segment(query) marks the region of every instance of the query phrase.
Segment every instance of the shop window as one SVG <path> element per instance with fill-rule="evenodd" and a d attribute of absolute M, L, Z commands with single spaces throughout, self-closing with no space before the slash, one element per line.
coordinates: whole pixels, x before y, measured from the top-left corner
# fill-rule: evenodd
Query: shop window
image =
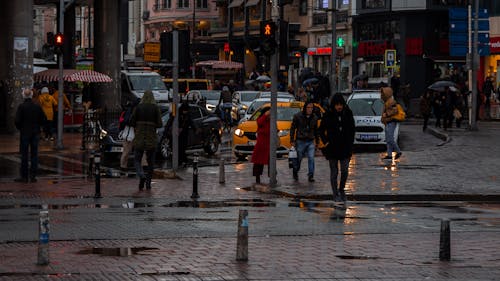
<path fill-rule="evenodd" d="M 359 38 L 360 41 L 377 40 L 381 40 L 396 39 L 395 37 L 400 34 L 399 21 L 384 21 L 382 22 L 373 22 L 363 23 L 359 25 L 359 29 L 360 33 Z"/>

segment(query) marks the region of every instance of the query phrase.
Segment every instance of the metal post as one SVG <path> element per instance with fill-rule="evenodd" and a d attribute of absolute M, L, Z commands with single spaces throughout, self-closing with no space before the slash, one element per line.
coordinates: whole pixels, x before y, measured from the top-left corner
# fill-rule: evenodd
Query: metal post
<path fill-rule="evenodd" d="M 331 55 L 330 76 L 330 97 L 332 97 L 336 92 L 337 87 L 336 84 L 336 4 L 336 0 L 332 0 L 331 14 L 332 26 L 331 34 L 332 38 L 331 49 Z"/>
<path fill-rule="evenodd" d="M 94 198 L 102 198 L 100 188 L 100 153 L 96 153 L 94 157 L 95 169 L 95 193 Z"/>
<path fill-rule="evenodd" d="M 191 53 L 193 54 L 192 77 L 193 78 L 195 78 L 196 72 L 195 65 L 196 67 L 196 62 L 194 58 L 195 58 L 195 54 L 193 51 L 194 48 L 193 47 L 195 41 L 196 33 L 196 12 L 195 14 L 196 6 L 196 0 L 193 0 L 193 9 L 192 28 L 191 49 Z"/>
<path fill-rule="evenodd" d="M 193 165 L 193 189 L 192 193 L 191 198 L 195 200 L 199 198 L 198 191 L 198 153 L 196 153 L 194 154 Z"/>
<path fill-rule="evenodd" d="M 275 52 L 271 56 L 270 62 L 271 66 L 270 70 L 271 72 L 271 102 L 270 125 L 270 154 L 269 165 L 270 187 L 272 188 L 276 187 L 277 183 L 276 174 L 277 174 L 276 167 L 277 134 L 277 87 L 278 79 L 279 49 L 279 31 L 280 27 L 279 16 L 279 10 L 278 1 L 272 1 L 273 4 L 271 14 L 272 18 L 275 23 L 277 32 L 275 32 L 275 39 L 277 43 L 275 48 Z"/>
<path fill-rule="evenodd" d="M 57 109 L 58 107 L 57 126 L 57 132 L 56 149 L 60 150 L 63 149 L 63 120 L 64 114 L 63 109 L 64 111 L 63 102 L 64 102 L 63 95 L 64 95 L 63 90 L 63 60 L 62 49 L 58 55 L 59 68 L 58 87 L 58 104 Z M 64 4 L 64 0 L 59 0 L 59 32 L 64 34 L 64 11 L 65 9 Z M 72 38 L 65 38 L 65 40 L 72 40 Z"/>
<path fill-rule="evenodd" d="M 478 47 L 478 23 L 479 5 L 479 1 L 475 0 L 475 6 L 474 11 L 475 9 L 474 24 L 474 31 L 472 51 L 472 86 L 471 84 L 472 90 L 472 103 L 470 125 L 470 130 L 474 131 L 478 130 L 476 117 L 477 113 L 478 94 L 477 87 L 477 78 L 479 62 Z"/>
<path fill-rule="evenodd" d="M 219 183 L 225 183 L 225 161 L 223 157 L 220 158 L 219 167 Z"/>
<path fill-rule="evenodd" d="M 237 241 L 237 249 L 236 260 L 239 261 L 247 261 L 248 259 L 248 210 L 239 210 L 238 228 Z"/>
<path fill-rule="evenodd" d="M 173 70 L 172 74 L 173 84 L 173 99 L 171 109 L 174 119 L 172 133 L 172 168 L 175 172 L 178 168 L 179 155 L 178 151 L 179 145 L 178 141 L 179 133 L 178 106 L 179 102 L 178 85 L 178 66 L 179 58 L 178 48 L 174 47 L 172 50 L 172 58 Z M 178 30 L 174 29 L 172 33 L 173 39 L 173 46 L 178 46 L 179 39 L 178 34 Z"/>
<path fill-rule="evenodd" d="M 49 265 L 49 215 L 47 210 L 43 210 L 45 211 L 40 211 L 39 216 L 39 235 L 38 252 L 38 256 L 37 265 Z"/>
<path fill-rule="evenodd" d="M 89 160 L 88 171 L 89 176 L 92 177 L 93 175 L 94 156 L 94 151 L 92 151 L 89 156 Z"/>
<path fill-rule="evenodd" d="M 449 261 L 451 257 L 450 248 L 450 223 L 449 219 L 442 219 L 441 221 L 440 242 L 440 246 L 439 257 L 440 261 Z"/>

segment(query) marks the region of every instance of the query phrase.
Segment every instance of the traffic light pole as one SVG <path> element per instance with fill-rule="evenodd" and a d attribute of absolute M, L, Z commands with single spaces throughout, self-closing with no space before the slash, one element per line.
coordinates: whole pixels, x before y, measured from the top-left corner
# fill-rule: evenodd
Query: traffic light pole
<path fill-rule="evenodd" d="M 474 32 L 472 50 L 472 83 L 470 84 L 471 88 L 472 97 L 471 101 L 472 107 L 471 106 L 470 127 L 470 131 L 477 131 L 478 129 L 476 116 L 477 116 L 478 93 L 477 86 L 477 75 L 479 63 L 478 46 L 478 23 L 479 5 L 479 1 L 475 0 L 475 5 L 474 9 L 475 13 L 474 20 Z"/>
<path fill-rule="evenodd" d="M 59 66 L 58 89 L 58 101 L 57 109 L 58 107 L 57 126 L 57 134 L 56 149 L 61 150 L 63 149 L 63 125 L 64 109 L 63 104 L 64 100 L 63 85 L 63 60 L 62 49 L 57 53 Z M 59 0 L 59 32 L 64 35 L 64 12 L 65 8 L 64 4 L 64 0 Z"/>
<path fill-rule="evenodd" d="M 277 183 L 276 175 L 277 175 L 276 165 L 277 135 L 277 94 L 278 74 L 279 52 L 279 48 L 280 42 L 274 46 L 275 51 L 271 56 L 271 61 L 270 59 L 271 67 L 270 69 L 271 73 L 271 99 L 270 134 L 270 149 L 269 170 L 270 182 L 269 184 L 271 188 L 276 187 Z M 273 4 L 271 14 L 272 19 L 276 26 L 275 39 L 277 42 L 279 39 L 279 10 L 278 1 L 273 1 Z"/>
<path fill-rule="evenodd" d="M 332 26 L 331 37 L 332 35 L 331 46 L 331 55 L 330 76 L 330 97 L 332 97 L 336 92 L 337 87 L 336 84 L 336 4 L 336 0 L 332 0 L 331 14 Z"/>

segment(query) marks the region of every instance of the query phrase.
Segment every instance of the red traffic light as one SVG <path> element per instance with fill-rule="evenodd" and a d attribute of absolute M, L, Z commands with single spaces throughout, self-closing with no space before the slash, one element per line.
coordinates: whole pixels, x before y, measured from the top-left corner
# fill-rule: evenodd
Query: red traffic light
<path fill-rule="evenodd" d="M 61 33 L 57 33 L 55 36 L 54 41 L 56 46 L 62 46 L 64 42 L 64 35 Z"/>
<path fill-rule="evenodd" d="M 262 39 L 270 38 L 275 39 L 276 25 L 273 21 L 268 21 L 270 20 L 266 21 L 261 21 L 260 31 L 261 37 Z"/>

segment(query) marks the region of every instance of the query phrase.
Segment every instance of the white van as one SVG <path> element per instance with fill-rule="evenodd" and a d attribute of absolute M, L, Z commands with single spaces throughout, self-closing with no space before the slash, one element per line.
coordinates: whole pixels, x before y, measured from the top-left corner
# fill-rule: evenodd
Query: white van
<path fill-rule="evenodd" d="M 146 90 L 152 90 L 155 99 L 161 107 L 167 107 L 169 102 L 169 92 L 162 80 L 162 76 L 157 73 L 152 71 L 149 69 L 135 69 L 129 68 L 129 69 L 121 71 L 121 89 L 122 93 L 121 98 L 121 105 L 125 106 L 127 102 L 133 102 L 136 98 L 141 98 Z"/>

